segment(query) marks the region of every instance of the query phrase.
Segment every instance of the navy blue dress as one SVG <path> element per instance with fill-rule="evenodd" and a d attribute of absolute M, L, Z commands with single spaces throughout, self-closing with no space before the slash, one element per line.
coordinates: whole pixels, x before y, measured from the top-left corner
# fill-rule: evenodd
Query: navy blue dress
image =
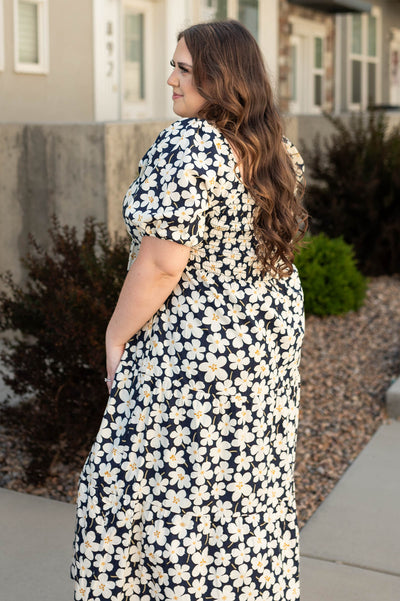
<path fill-rule="evenodd" d="M 114 382 L 101 426 L 81 475 L 77 507 L 77 525 L 72 576 L 76 581 L 75 600 L 146 601 L 258 601 L 299 599 L 298 544 L 294 483 L 294 469 L 299 397 L 299 360 L 304 328 L 302 291 L 296 268 L 289 278 L 262 277 L 256 257 L 252 225 L 254 204 L 241 181 L 230 146 L 218 130 L 203 119 L 183 119 L 166 128 L 140 162 L 140 176 L 131 184 L 124 201 L 124 217 L 132 239 L 130 263 L 134 260 L 143 236 L 154 236 L 191 246 L 192 251 L 181 281 L 154 317 L 127 343 Z M 304 167 L 295 147 L 283 139 L 300 178 Z"/>

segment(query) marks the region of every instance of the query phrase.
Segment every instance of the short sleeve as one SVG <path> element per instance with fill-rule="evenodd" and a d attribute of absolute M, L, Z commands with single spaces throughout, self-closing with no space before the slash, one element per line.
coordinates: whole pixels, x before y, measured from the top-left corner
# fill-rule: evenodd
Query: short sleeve
<path fill-rule="evenodd" d="M 152 236 L 177 242 L 193 247 L 200 245 L 204 237 L 206 213 L 209 207 L 209 194 L 215 184 L 218 160 L 215 139 L 218 135 L 218 131 L 205 121 L 196 119 L 184 119 L 173 124 L 161 133 L 154 144 L 139 163 L 140 174 L 128 190 L 124 203 L 125 220 L 133 238 L 140 239 L 144 235 Z"/>
<path fill-rule="evenodd" d="M 283 143 L 287 152 L 290 157 L 292 161 L 296 177 L 298 184 L 304 185 L 304 178 L 305 166 L 302 157 L 296 147 L 285 137 L 283 137 Z"/>

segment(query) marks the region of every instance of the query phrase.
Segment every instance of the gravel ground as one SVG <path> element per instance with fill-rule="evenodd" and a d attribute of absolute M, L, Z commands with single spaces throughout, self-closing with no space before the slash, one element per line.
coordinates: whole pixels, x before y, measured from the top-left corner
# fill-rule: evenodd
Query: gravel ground
<path fill-rule="evenodd" d="M 296 474 L 298 513 L 300 526 L 304 525 L 348 467 L 357 456 L 386 417 L 384 405 L 384 394 L 393 380 L 400 375 L 400 277 L 371 278 L 365 305 L 357 312 L 338 317 L 319 318 L 314 316 L 307 317 L 301 370 L 302 376 L 302 389 Z M 73 467 L 55 463 L 44 486 L 36 488 L 24 482 L 24 467 L 29 460 L 20 443 L 7 435 L 5 428 L 0 427 L 0 486 L 73 503 L 80 469 L 86 456 L 77 457 L 77 463 Z"/>

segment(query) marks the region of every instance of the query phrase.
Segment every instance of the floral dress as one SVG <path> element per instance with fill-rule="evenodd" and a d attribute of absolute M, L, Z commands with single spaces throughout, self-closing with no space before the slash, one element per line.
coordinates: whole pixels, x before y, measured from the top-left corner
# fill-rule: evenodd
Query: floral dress
<path fill-rule="evenodd" d="M 231 148 L 218 129 L 201 119 L 182 119 L 164 130 L 140 162 L 140 176 L 131 184 L 124 201 L 124 217 L 132 239 L 130 262 L 134 261 L 142 236 L 154 236 L 190 246 L 192 251 L 181 280 L 153 318 L 126 344 L 98 435 L 82 471 L 78 495 L 75 552 L 71 573 L 75 581 L 75 600 L 146 601 L 274 601 L 299 599 L 298 542 L 294 486 L 294 469 L 298 414 L 300 349 L 304 330 L 302 289 L 296 268 L 289 278 L 262 277 L 255 255 L 252 223 L 254 202 L 242 184 Z M 304 165 L 295 147 L 283 139 L 300 178 Z"/>

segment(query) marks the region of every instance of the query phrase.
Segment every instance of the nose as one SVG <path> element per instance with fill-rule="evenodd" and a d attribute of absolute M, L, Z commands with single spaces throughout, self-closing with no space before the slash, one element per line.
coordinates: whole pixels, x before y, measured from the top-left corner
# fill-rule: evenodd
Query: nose
<path fill-rule="evenodd" d="M 175 68 L 170 75 L 167 80 L 167 84 L 173 87 L 177 87 L 179 82 L 178 79 Z"/>

